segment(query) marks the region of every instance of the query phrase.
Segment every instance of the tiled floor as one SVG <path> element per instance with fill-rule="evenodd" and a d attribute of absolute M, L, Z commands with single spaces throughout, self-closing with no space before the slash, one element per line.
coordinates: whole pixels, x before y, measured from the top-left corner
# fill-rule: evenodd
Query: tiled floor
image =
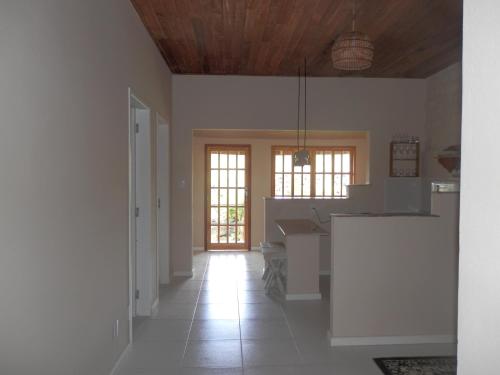
<path fill-rule="evenodd" d="M 331 374 L 338 375 L 382 375 L 371 358 L 385 356 L 447 355 L 455 354 L 455 346 L 447 345 L 392 346 L 331 348 L 325 338 L 329 323 L 328 279 L 322 280 L 322 292 L 326 298 L 322 301 L 304 302 L 286 302 L 274 301 L 264 294 L 261 276 L 263 264 L 261 255 L 256 252 L 244 253 L 199 253 L 194 258 L 194 277 L 190 279 L 175 279 L 170 285 L 161 287 L 159 312 L 151 319 L 140 319 L 135 322 L 133 346 L 119 371 L 119 375 L 165 375 L 169 374 L 246 375 L 296 375 L 300 374 L 315 375 Z"/>

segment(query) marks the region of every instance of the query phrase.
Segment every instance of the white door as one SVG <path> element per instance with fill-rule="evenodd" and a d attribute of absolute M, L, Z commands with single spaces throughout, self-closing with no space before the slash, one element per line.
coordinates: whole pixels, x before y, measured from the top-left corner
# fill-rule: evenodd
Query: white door
<path fill-rule="evenodd" d="M 130 137 L 131 141 L 130 148 L 130 209 L 129 213 L 130 217 L 130 277 L 131 289 L 129 294 L 131 299 L 131 315 L 147 316 L 151 314 L 154 270 L 156 266 L 156 259 L 152 254 L 157 250 L 152 248 L 151 213 L 152 206 L 151 183 L 151 167 L 150 110 L 136 98 L 131 95 L 130 100 L 130 116 L 131 124 Z"/>
<path fill-rule="evenodd" d="M 169 187 L 170 183 L 170 163 L 169 128 L 167 123 L 158 115 L 157 142 L 157 231 L 159 283 L 166 284 L 170 282 L 170 256 L 169 245 L 170 235 L 169 231 L 170 219 Z"/>
<path fill-rule="evenodd" d="M 136 315 L 136 305 L 135 292 L 137 289 L 136 260 L 137 256 L 136 245 L 136 225 L 135 218 L 136 196 L 136 165 L 135 127 L 136 121 L 136 112 L 132 97 L 130 97 L 129 120 L 130 121 L 129 128 L 129 187 L 129 268 L 130 276 L 129 274 L 130 291 L 129 295 L 131 308 L 130 312 L 132 317 Z"/>

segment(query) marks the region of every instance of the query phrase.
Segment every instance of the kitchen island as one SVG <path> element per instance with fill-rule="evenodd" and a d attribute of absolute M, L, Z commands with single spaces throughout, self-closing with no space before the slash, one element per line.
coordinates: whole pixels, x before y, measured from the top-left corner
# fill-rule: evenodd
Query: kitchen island
<path fill-rule="evenodd" d="M 332 271 L 330 297 L 330 342 L 332 346 L 353 345 L 446 343 L 456 342 L 457 302 L 458 248 L 457 224 L 458 194 L 433 196 L 433 214 L 331 214 L 331 267 Z"/>
<path fill-rule="evenodd" d="M 285 299 L 289 300 L 316 300 L 321 299 L 321 294 L 319 290 L 319 262 L 320 236 L 325 236 L 329 234 L 310 220 L 304 219 L 289 219 L 285 220 L 276 220 L 276 224 L 283 235 L 285 239 L 285 245 L 287 256 L 287 282 Z"/>

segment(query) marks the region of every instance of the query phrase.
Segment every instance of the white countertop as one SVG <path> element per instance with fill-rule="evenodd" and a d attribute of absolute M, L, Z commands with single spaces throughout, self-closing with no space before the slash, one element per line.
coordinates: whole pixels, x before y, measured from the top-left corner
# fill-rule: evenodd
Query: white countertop
<path fill-rule="evenodd" d="M 285 236 L 294 235 L 305 234 L 328 235 L 328 233 L 320 227 L 314 222 L 310 220 L 306 219 L 284 219 L 280 220 L 275 221 L 278 226 L 280 230 Z"/>
<path fill-rule="evenodd" d="M 393 213 L 389 212 L 385 213 L 376 213 L 365 212 L 361 213 L 331 213 L 330 216 L 335 217 L 439 217 L 439 215 L 435 215 L 428 213 L 420 213 L 416 212 L 414 213 L 410 212 L 398 213 L 397 212 Z"/>

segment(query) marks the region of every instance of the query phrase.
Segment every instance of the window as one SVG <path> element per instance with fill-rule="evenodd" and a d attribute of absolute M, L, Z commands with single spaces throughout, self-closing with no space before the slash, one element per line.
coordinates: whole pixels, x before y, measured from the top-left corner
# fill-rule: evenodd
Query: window
<path fill-rule="evenodd" d="M 292 157 L 297 148 L 292 146 L 272 146 L 272 189 L 273 197 L 286 198 L 307 198 L 311 197 L 324 198 L 347 198 L 347 192 L 346 186 L 354 182 L 354 171 L 355 147 L 312 147 L 308 148 L 311 154 L 311 165 L 302 167 L 294 167 Z"/>

